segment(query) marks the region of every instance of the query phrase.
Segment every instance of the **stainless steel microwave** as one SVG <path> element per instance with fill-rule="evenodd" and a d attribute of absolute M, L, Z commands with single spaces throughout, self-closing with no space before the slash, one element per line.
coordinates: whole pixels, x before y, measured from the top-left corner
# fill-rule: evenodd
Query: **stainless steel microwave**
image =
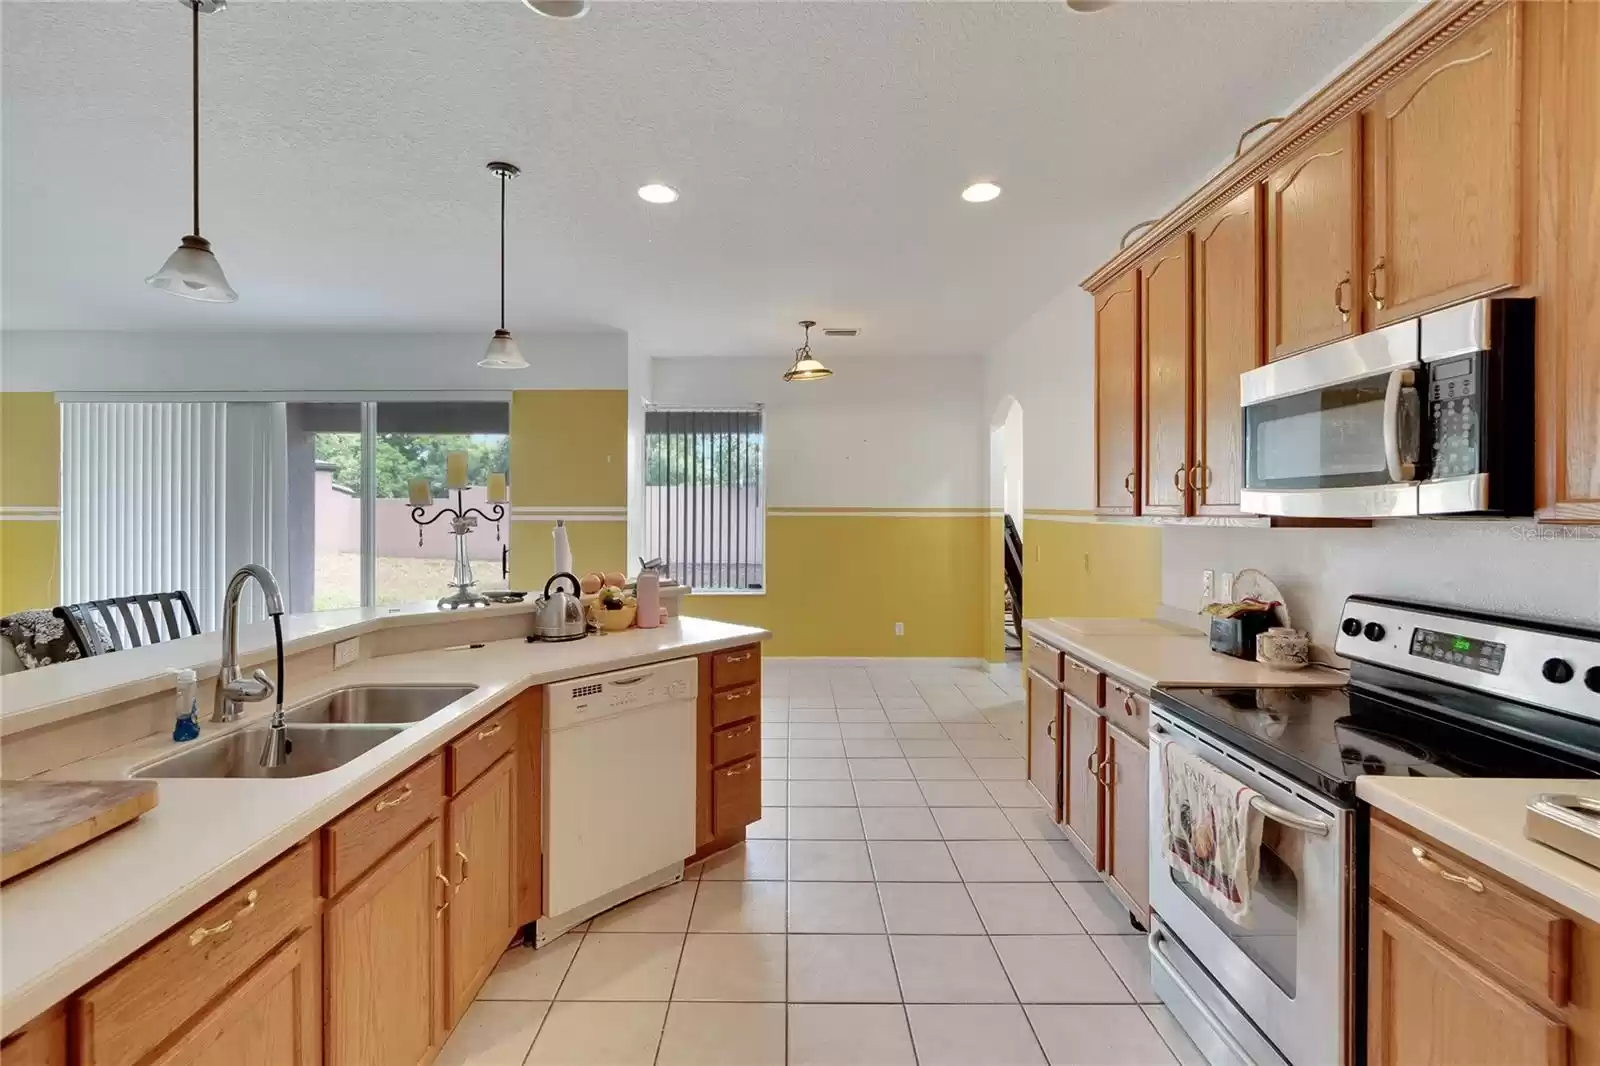
<path fill-rule="evenodd" d="M 1243 457 L 1242 511 L 1264 515 L 1321 518 L 1363 518 L 1450 514 L 1531 515 L 1534 477 L 1533 300 L 1480 299 L 1301 353 L 1246 372 L 1241 377 Z"/>

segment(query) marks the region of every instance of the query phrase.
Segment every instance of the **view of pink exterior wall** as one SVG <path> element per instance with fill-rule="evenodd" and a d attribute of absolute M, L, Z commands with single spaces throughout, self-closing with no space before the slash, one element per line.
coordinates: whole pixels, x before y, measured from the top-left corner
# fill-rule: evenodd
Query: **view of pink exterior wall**
<path fill-rule="evenodd" d="M 418 546 L 418 527 L 411 517 L 411 506 L 406 499 L 387 498 L 375 500 L 376 554 L 380 557 L 426 558 L 453 558 L 455 540 L 449 531 L 449 518 L 441 518 L 422 530 L 422 545 Z M 360 500 L 352 491 L 333 483 L 333 470 L 317 469 L 315 485 L 315 549 L 320 553 L 360 553 Z M 476 529 L 467 537 L 469 559 L 499 562 L 502 546 L 509 540 L 509 506 L 507 516 L 500 524 L 500 540 L 496 539 L 494 523 L 480 520 Z M 494 507 L 486 502 L 486 488 L 474 487 L 462 491 L 462 501 L 467 508 L 476 507 L 492 515 Z M 436 498 L 424 518 L 433 517 L 441 505 L 456 507 L 456 495 L 452 492 L 448 499 Z"/>

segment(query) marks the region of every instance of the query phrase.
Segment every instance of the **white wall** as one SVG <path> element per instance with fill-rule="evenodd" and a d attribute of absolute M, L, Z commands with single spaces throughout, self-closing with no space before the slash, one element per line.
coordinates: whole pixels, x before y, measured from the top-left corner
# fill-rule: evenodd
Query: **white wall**
<path fill-rule="evenodd" d="M 635 345 L 629 349 L 627 360 L 628 413 L 627 418 L 627 491 L 628 495 L 627 558 L 631 562 L 643 558 L 646 528 L 645 507 L 644 462 L 645 405 L 650 402 L 652 387 L 652 361 Z"/>
<path fill-rule="evenodd" d="M 653 362 L 652 402 L 670 405 L 766 405 L 767 497 L 769 507 L 985 507 L 988 499 L 988 419 L 984 400 L 982 360 L 962 358 L 931 359 L 875 358 L 851 361 L 827 357 L 836 375 L 820 382 L 784 383 L 784 359 L 658 359 Z"/>
<path fill-rule="evenodd" d="M 1024 496 L 1024 420 L 1021 405 L 1013 400 L 1009 405 L 1005 420 L 999 430 L 999 439 L 1002 493 L 1002 508 L 1020 530 L 1023 522 Z"/>
<path fill-rule="evenodd" d="M 1254 566 L 1273 578 L 1285 596 L 1297 627 L 1309 629 L 1315 641 L 1331 646 L 1343 601 L 1351 593 L 1369 593 L 1600 626 L 1600 528 L 1541 526 L 1530 521 L 1394 520 L 1363 529 L 1262 529 L 1165 527 L 1162 534 L 1164 603 L 1189 610 L 1199 607 L 1202 569 L 1233 570 Z"/>
<path fill-rule="evenodd" d="M 487 343 L 488 334 L 238 332 L 47 332 L 7 331 L 0 335 L 0 388 L 9 391 L 136 392 L 278 392 L 560 389 L 620 389 L 628 387 L 627 333 L 526 334 L 517 340 L 531 367 L 517 372 L 476 367 Z"/>

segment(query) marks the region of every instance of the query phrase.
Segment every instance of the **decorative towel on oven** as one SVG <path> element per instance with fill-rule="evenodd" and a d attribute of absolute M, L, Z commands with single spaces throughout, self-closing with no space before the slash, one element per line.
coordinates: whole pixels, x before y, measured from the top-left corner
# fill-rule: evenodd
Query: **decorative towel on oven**
<path fill-rule="evenodd" d="M 1176 744 L 1165 740 L 1160 747 L 1164 789 L 1163 840 L 1168 865 L 1224 914 L 1241 925 L 1248 925 L 1252 893 L 1257 877 L 1264 817 L 1251 803 L 1259 793 Z"/>

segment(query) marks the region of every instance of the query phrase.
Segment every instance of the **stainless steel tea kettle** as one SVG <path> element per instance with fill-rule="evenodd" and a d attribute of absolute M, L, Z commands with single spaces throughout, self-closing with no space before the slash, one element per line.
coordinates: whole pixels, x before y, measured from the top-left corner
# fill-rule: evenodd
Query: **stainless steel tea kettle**
<path fill-rule="evenodd" d="M 553 575 L 547 582 L 543 593 L 534 604 L 533 621 L 533 636 L 541 640 L 562 641 L 579 639 L 587 635 L 587 615 L 581 599 L 581 586 L 577 577 L 570 573 L 562 572 Z M 552 588 L 563 579 L 570 583 L 571 593 Z"/>

